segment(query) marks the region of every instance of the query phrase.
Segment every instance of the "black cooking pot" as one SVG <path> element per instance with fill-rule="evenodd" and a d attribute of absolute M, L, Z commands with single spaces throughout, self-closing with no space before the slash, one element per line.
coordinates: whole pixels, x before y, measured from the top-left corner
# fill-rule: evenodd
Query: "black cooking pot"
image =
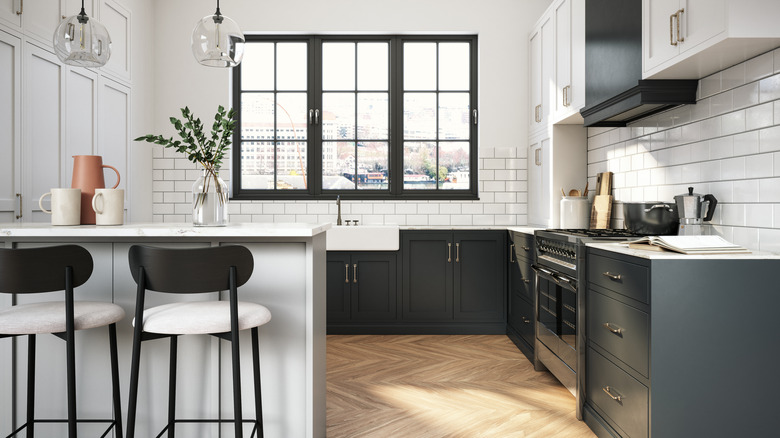
<path fill-rule="evenodd" d="M 624 220 L 625 228 L 632 232 L 643 235 L 677 235 L 679 228 L 679 220 L 676 203 L 654 202 L 624 203 L 623 202 L 624 214 Z"/>

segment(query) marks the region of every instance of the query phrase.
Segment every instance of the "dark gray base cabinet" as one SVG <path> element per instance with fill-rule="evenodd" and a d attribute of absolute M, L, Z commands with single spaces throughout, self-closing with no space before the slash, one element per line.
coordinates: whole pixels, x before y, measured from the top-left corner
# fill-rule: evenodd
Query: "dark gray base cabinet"
<path fill-rule="evenodd" d="M 397 318 L 397 252 L 346 252 L 336 251 L 327 253 L 327 324 L 367 321 L 376 322 L 394 322 Z"/>
<path fill-rule="evenodd" d="M 589 247 L 586 319 L 587 347 L 586 351 L 584 420 L 599 437 L 694 437 L 776 436 L 777 395 L 780 391 L 780 381 L 776 377 L 780 356 L 776 320 L 780 299 L 777 279 L 780 263 L 778 259 L 748 259 L 737 256 L 727 259 L 685 257 L 644 259 Z"/>
<path fill-rule="evenodd" d="M 535 340 L 534 317 L 535 300 L 533 288 L 533 273 L 531 268 L 534 251 L 534 235 L 509 231 L 509 285 L 507 323 L 507 335 L 532 363 L 534 359 L 534 344 Z"/>
<path fill-rule="evenodd" d="M 507 252 L 505 231 L 429 231 L 403 230 L 401 236 L 400 261 L 397 266 L 388 263 L 364 268 L 369 252 L 354 253 L 328 252 L 327 284 L 328 334 L 504 334 L 506 330 Z M 384 307 L 385 297 L 392 294 L 391 289 L 396 292 L 395 307 Z M 390 276 L 401 283 L 398 287 L 384 284 Z M 358 284 L 354 284 L 352 271 L 357 262 Z M 385 266 L 393 271 L 395 276 L 383 270 Z M 362 273 L 370 277 L 363 280 Z M 356 262 L 357 255 L 362 258 Z"/>

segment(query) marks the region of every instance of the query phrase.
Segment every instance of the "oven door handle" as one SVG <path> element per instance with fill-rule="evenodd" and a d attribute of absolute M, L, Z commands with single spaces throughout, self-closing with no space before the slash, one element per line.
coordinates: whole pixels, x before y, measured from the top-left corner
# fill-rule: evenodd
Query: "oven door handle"
<path fill-rule="evenodd" d="M 560 284 L 555 274 L 551 271 L 547 269 L 534 264 L 530 267 L 541 277 L 553 281 L 557 284 Z"/>
<path fill-rule="evenodd" d="M 565 282 L 568 287 L 572 290 L 576 292 L 577 290 L 577 285 L 575 281 L 566 277 L 562 276 L 556 276 L 560 281 Z M 563 286 L 564 285 L 559 282 L 557 283 L 559 284 Z"/>

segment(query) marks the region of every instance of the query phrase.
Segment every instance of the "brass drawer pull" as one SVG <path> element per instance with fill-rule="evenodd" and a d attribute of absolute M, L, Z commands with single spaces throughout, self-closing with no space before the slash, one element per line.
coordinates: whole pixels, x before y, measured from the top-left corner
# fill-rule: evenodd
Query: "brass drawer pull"
<path fill-rule="evenodd" d="M 526 246 L 522 246 L 521 248 L 527 252 L 530 251 L 530 248 Z"/>
<path fill-rule="evenodd" d="M 459 252 L 460 244 L 458 243 L 456 243 L 456 262 L 460 262 L 459 257 Z"/>
<path fill-rule="evenodd" d="M 619 395 L 615 395 L 611 392 L 613 388 L 610 388 L 610 386 L 606 386 L 602 388 L 605 393 L 613 400 L 617 402 L 622 403 L 623 399 L 623 396 Z"/>
<path fill-rule="evenodd" d="M 612 280 L 617 281 L 622 279 L 622 278 L 621 274 L 613 274 L 609 272 L 605 272 L 602 274 Z"/>
<path fill-rule="evenodd" d="M 685 12 L 683 7 L 683 9 L 678 10 L 675 15 L 676 17 L 676 25 L 677 41 L 680 42 L 685 42 L 684 37 L 680 37 L 680 25 L 681 15 Z"/>
<path fill-rule="evenodd" d="M 528 279 L 523 279 L 524 283 L 529 284 L 530 282 L 530 280 Z"/>
<path fill-rule="evenodd" d="M 620 328 L 613 328 L 611 324 L 608 322 L 606 322 L 603 324 L 603 328 L 604 327 L 610 331 L 612 333 L 618 335 L 622 335 L 622 329 Z"/>
<path fill-rule="evenodd" d="M 353 264 L 353 283 L 357 283 L 357 270 L 358 266 L 357 264 Z"/>
<path fill-rule="evenodd" d="M 677 43 L 674 39 L 674 30 L 673 28 L 674 20 L 677 15 L 677 13 L 670 15 L 669 29 L 670 31 L 670 45 L 675 46 L 677 46 Z"/>
<path fill-rule="evenodd" d="M 530 320 L 527 318 L 523 316 L 522 318 L 521 316 L 523 323 L 528 324 L 530 323 Z"/>
<path fill-rule="evenodd" d="M 447 243 L 447 262 L 450 263 L 451 263 L 452 259 L 451 258 L 451 243 Z"/>
<path fill-rule="evenodd" d="M 345 283 L 349 283 L 349 264 L 345 264 Z"/>

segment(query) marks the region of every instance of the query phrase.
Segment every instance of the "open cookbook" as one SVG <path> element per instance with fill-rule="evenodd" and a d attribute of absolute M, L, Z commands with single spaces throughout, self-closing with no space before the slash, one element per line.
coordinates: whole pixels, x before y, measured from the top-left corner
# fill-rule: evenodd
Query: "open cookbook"
<path fill-rule="evenodd" d="M 628 244 L 629 248 L 637 249 L 661 251 L 666 250 L 687 254 L 727 254 L 750 253 L 749 250 L 743 247 L 729 242 L 719 236 L 713 235 L 682 235 L 680 236 L 647 236 L 634 240 L 623 242 Z"/>

